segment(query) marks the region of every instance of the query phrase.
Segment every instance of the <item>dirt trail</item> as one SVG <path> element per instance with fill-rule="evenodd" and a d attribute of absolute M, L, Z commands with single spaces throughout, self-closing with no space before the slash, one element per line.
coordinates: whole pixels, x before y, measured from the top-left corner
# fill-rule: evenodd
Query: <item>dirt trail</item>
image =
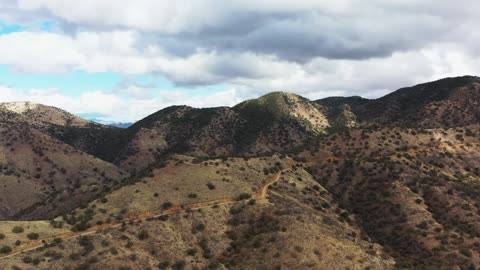
<path fill-rule="evenodd" d="M 174 206 L 160 212 L 154 212 L 148 211 L 143 213 L 130 215 L 123 220 L 111 223 L 93 226 L 82 232 L 67 232 L 42 240 L 46 243 L 49 243 L 58 239 L 67 240 L 93 234 L 106 229 L 120 227 L 124 223 L 139 221 L 155 218 L 166 215 L 171 215 L 183 212 L 189 210 L 194 210 L 216 206 L 236 203 L 242 201 L 230 199 L 217 199 L 213 200 L 205 201 L 179 206 Z M 257 193 L 254 194 L 249 198 L 243 201 L 254 199 L 258 201 L 265 201 L 267 197 L 268 188 L 280 179 L 282 173 L 291 170 L 292 166 L 290 166 L 275 174 L 268 176 Z M 28 251 L 34 250 L 43 247 L 45 244 L 38 240 L 34 240 L 14 249 L 11 253 L 4 255 L 0 255 L 0 260 L 18 255 Z"/>
<path fill-rule="evenodd" d="M 147 219 L 156 218 L 165 215 L 171 215 L 183 212 L 189 210 L 194 210 L 221 205 L 232 204 L 240 201 L 229 199 L 215 199 L 217 200 L 203 201 L 185 205 L 177 206 L 158 212 L 152 212 L 148 211 L 140 214 L 129 215 L 124 219 L 120 221 L 111 223 L 93 226 L 82 232 L 67 232 L 43 240 L 47 242 L 51 242 L 58 238 L 63 240 L 67 240 L 97 233 L 99 231 L 111 228 L 115 228 L 121 226 L 123 223 L 128 222 L 142 221 Z M 262 185 L 259 191 L 250 197 L 258 201 L 265 201 L 267 197 L 268 188 L 280 179 L 282 172 L 290 171 L 292 167 L 291 165 L 281 171 L 273 175 L 268 176 Z M 44 245 L 41 241 L 35 240 L 16 248 L 10 253 L 6 255 L 0 255 L 0 259 L 8 258 L 29 251 L 42 247 Z M 442 144 L 438 146 L 425 147 L 420 150 L 435 148 L 444 150 L 448 148 L 457 148 L 469 145 L 480 145 L 480 142 L 470 142 L 451 145 Z M 333 161 L 336 160 L 344 160 L 344 157 L 328 156 L 321 159 Z M 421 149 L 416 149 L 410 148 L 409 150 L 399 152 L 406 152 L 410 154 L 414 154 Z M 318 159 L 314 159 L 303 164 L 308 166 L 312 165 L 319 161 Z"/>

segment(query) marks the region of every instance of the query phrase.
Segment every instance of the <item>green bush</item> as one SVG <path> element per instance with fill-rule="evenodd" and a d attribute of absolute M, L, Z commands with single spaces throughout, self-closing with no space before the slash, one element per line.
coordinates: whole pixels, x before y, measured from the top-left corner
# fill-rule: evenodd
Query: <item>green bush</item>
<path fill-rule="evenodd" d="M 37 265 L 40 264 L 40 259 L 37 257 L 33 259 L 32 262 L 33 265 Z"/>
<path fill-rule="evenodd" d="M 15 226 L 12 230 L 13 233 L 18 233 L 16 234 L 24 232 L 24 228 L 20 226 Z"/>
<path fill-rule="evenodd" d="M 188 249 L 186 253 L 187 253 L 187 255 L 191 256 L 195 256 L 197 252 L 197 249 L 193 248 L 189 249 Z"/>
<path fill-rule="evenodd" d="M 237 197 L 238 202 L 239 201 L 245 200 L 251 198 L 251 195 L 247 193 L 243 193 L 241 194 Z"/>
<path fill-rule="evenodd" d="M 173 207 L 173 204 L 172 203 L 167 201 L 168 202 L 164 202 L 162 206 L 163 208 L 164 209 L 168 209 Z"/>
<path fill-rule="evenodd" d="M 169 267 L 170 263 L 168 261 L 164 261 L 160 263 L 159 262 L 158 268 L 161 269 L 167 269 Z"/>
<path fill-rule="evenodd" d="M 181 261 L 178 261 L 174 264 L 172 265 L 172 269 L 177 270 L 181 270 L 185 269 L 186 262 L 183 260 L 179 260 Z"/>
<path fill-rule="evenodd" d="M 471 250 L 465 248 L 461 248 L 463 249 L 460 249 L 460 253 L 467 257 L 472 257 L 472 253 Z"/>
<path fill-rule="evenodd" d="M 139 240 L 144 240 L 148 238 L 149 236 L 148 232 L 145 230 L 143 230 L 139 232 L 138 237 Z"/>
<path fill-rule="evenodd" d="M 205 229 L 205 225 L 201 223 L 197 224 L 192 228 L 192 233 L 194 234 L 200 231 L 206 230 Z"/>
<path fill-rule="evenodd" d="M 6 254 L 12 252 L 12 248 L 10 246 L 6 246 L 6 245 L 0 248 L 0 253 Z"/>
<path fill-rule="evenodd" d="M 199 196 L 195 193 L 190 193 L 189 195 L 188 193 L 188 198 L 196 198 Z"/>
<path fill-rule="evenodd" d="M 424 230 L 428 229 L 428 223 L 425 221 L 422 222 L 416 225 L 417 228 Z"/>
<path fill-rule="evenodd" d="M 29 233 L 27 236 L 28 239 L 33 240 L 37 240 L 39 238 L 39 234 L 37 233 Z"/>

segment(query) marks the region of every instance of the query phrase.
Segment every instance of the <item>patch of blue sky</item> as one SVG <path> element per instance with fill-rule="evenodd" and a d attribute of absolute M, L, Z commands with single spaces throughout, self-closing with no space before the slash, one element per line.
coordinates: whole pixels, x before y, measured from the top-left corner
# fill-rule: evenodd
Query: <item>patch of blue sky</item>
<path fill-rule="evenodd" d="M 99 90 L 106 91 L 113 89 L 122 79 L 122 75 L 120 74 L 110 72 L 94 73 L 88 73 L 84 71 L 74 71 L 64 74 L 28 74 L 11 71 L 7 65 L 0 65 L 0 84 L 9 86 L 14 89 L 22 90 L 41 89 L 56 89 L 61 91 L 66 95 L 76 97 L 86 92 Z"/>
<path fill-rule="evenodd" d="M 51 32 L 55 29 L 56 23 L 53 21 L 48 20 L 46 21 L 42 21 L 40 26 L 40 30 L 47 32 Z"/>
<path fill-rule="evenodd" d="M 27 25 L 11 24 L 0 20 L 0 35 L 11 34 L 11 33 L 27 31 L 54 32 L 57 28 L 57 24 L 55 21 L 49 20 L 40 21 L 30 24 L 32 25 Z"/>
<path fill-rule="evenodd" d="M 159 90 L 176 91 L 187 91 L 193 96 L 203 96 L 225 90 L 226 87 L 222 85 L 206 86 L 198 87 L 193 89 L 191 88 L 177 87 L 171 82 L 159 76 L 146 74 L 134 75 L 124 75 L 112 72 L 108 72 L 90 73 L 78 70 L 63 74 L 41 74 L 19 73 L 14 71 L 7 65 L 0 65 L 0 84 L 9 86 L 14 89 L 22 90 L 41 89 L 56 89 L 68 96 L 76 97 L 86 92 L 97 91 L 114 91 L 127 86 L 122 83 L 126 81 L 146 89 L 151 96 L 155 96 Z"/>
<path fill-rule="evenodd" d="M 28 29 L 28 27 L 16 24 L 9 24 L 2 21 L 0 21 L 0 35 L 9 34 L 11 33 L 24 31 Z"/>
<path fill-rule="evenodd" d="M 107 117 L 106 115 L 97 113 L 85 113 L 81 114 L 78 114 L 78 116 L 83 118 L 86 119 L 93 120 L 97 120 Z"/>

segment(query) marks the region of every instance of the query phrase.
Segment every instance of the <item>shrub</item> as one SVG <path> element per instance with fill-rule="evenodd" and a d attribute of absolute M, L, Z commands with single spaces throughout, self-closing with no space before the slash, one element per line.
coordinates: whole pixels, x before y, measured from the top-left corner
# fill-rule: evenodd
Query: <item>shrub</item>
<path fill-rule="evenodd" d="M 87 236 L 81 236 L 79 239 L 79 243 L 84 249 L 84 254 L 88 254 L 89 253 L 95 249 L 95 247 L 92 241 L 91 237 Z"/>
<path fill-rule="evenodd" d="M 187 253 L 187 255 L 191 256 L 195 256 L 197 252 L 197 249 L 193 248 L 189 249 L 188 249 L 186 253 Z"/>
<path fill-rule="evenodd" d="M 28 239 L 33 240 L 37 240 L 39 238 L 39 234 L 37 233 L 29 233 L 27 236 Z"/>
<path fill-rule="evenodd" d="M 28 256 L 27 256 L 23 258 L 23 262 L 27 264 L 28 264 L 32 263 L 33 259 L 32 257 Z"/>
<path fill-rule="evenodd" d="M 76 261 L 80 259 L 80 254 L 76 253 L 73 253 L 69 255 L 69 259 L 73 261 Z"/>
<path fill-rule="evenodd" d="M 118 255 L 119 252 L 118 251 L 115 247 L 113 247 L 110 249 L 110 253 L 113 255 Z"/>
<path fill-rule="evenodd" d="M 40 259 L 37 257 L 33 259 L 32 262 L 33 265 L 38 265 L 40 263 Z"/>
<path fill-rule="evenodd" d="M 200 223 L 196 225 L 192 228 L 192 233 L 194 233 L 194 234 L 200 231 L 206 230 L 205 229 L 205 225 L 201 223 Z"/>
<path fill-rule="evenodd" d="M 251 198 L 251 195 L 247 193 L 243 193 L 241 194 L 237 197 L 238 202 L 239 201 L 245 200 Z"/>
<path fill-rule="evenodd" d="M 6 236 L 2 233 L 0 233 L 0 240 L 4 239 L 5 237 Z"/>
<path fill-rule="evenodd" d="M 173 204 L 171 202 L 167 201 L 168 202 L 164 202 L 162 206 L 164 210 L 165 209 L 168 209 L 173 207 Z"/>
<path fill-rule="evenodd" d="M 181 261 L 178 261 L 174 264 L 172 265 L 172 269 L 177 270 L 183 270 L 185 268 L 186 262 L 183 260 L 179 260 Z"/>
<path fill-rule="evenodd" d="M 6 246 L 6 245 L 0 248 L 0 253 L 6 254 L 12 252 L 12 248 L 10 246 Z"/>
<path fill-rule="evenodd" d="M 425 230 L 428 228 L 428 223 L 425 221 L 424 221 L 420 223 L 415 226 L 420 229 Z"/>
<path fill-rule="evenodd" d="M 13 233 L 18 233 L 16 234 L 24 232 L 24 228 L 20 226 L 15 226 L 12 230 Z"/>
<path fill-rule="evenodd" d="M 210 190 L 213 190 L 217 187 L 212 183 L 208 183 L 207 186 Z"/>
<path fill-rule="evenodd" d="M 159 217 L 158 216 L 158 220 L 163 221 L 167 221 L 169 218 L 169 216 L 167 215 L 163 215 Z"/>
<path fill-rule="evenodd" d="M 139 232 L 138 237 L 140 240 L 144 240 L 148 238 L 149 236 L 148 232 L 145 230 L 143 230 Z"/>
<path fill-rule="evenodd" d="M 158 264 L 159 269 L 167 269 L 169 267 L 170 263 L 168 261 L 164 261 Z"/>
<path fill-rule="evenodd" d="M 472 257 L 472 252 L 468 249 L 462 248 L 461 250 L 460 248 L 460 253 L 467 257 Z"/>

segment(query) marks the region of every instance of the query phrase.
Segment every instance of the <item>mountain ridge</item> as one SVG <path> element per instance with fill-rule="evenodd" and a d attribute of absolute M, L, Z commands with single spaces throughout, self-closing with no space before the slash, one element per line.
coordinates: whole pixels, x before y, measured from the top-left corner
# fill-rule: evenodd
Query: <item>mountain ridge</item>
<path fill-rule="evenodd" d="M 274 92 L 233 106 L 198 109 L 187 106 L 170 106 L 146 117 L 125 129 L 66 120 L 68 115 L 54 109 L 31 112 L 25 104 L 13 109 L 26 114 L 0 108 L 0 220 L 0 253 L 0 265 L 16 269 L 62 269 L 66 268 L 119 269 L 421 269 L 429 270 L 474 269 L 480 267 L 480 123 L 480 83 L 478 77 L 458 77 L 403 88 L 382 98 L 369 100 L 358 97 L 335 97 L 314 101 L 287 92 Z"/>

